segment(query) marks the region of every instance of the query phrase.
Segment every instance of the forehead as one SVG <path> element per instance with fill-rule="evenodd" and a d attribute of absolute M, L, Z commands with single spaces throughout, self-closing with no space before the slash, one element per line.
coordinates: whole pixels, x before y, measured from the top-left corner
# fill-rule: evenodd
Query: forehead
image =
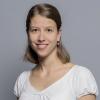
<path fill-rule="evenodd" d="M 53 22 L 53 20 L 40 15 L 35 15 L 31 20 L 31 24 L 30 22 L 31 26 L 45 26 L 43 27 L 48 26 L 56 27 L 56 24 L 54 20 Z"/>

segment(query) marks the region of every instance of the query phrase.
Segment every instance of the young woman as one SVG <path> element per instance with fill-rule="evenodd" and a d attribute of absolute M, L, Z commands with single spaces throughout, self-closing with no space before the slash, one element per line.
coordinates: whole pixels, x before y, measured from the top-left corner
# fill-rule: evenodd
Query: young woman
<path fill-rule="evenodd" d="M 22 72 L 17 79 L 14 88 L 14 94 L 17 96 L 18 100 L 96 100 L 96 95 L 98 95 L 98 90 L 96 82 L 93 75 L 90 70 L 85 67 L 77 65 L 71 63 L 69 54 L 67 52 L 62 44 L 61 37 L 61 24 L 62 24 L 60 15 L 57 9 L 53 6 L 49 4 L 37 4 L 31 8 L 27 16 L 26 23 L 26 29 L 28 40 L 28 44 L 24 58 L 26 61 L 30 61 L 32 63 L 37 65 L 31 70 Z"/>

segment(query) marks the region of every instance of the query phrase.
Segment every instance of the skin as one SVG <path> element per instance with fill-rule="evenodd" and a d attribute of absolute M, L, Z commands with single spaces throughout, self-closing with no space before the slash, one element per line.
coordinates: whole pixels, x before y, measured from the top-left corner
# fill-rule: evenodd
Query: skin
<path fill-rule="evenodd" d="M 93 94 L 88 94 L 90 95 L 86 95 L 79 98 L 78 100 L 96 100 L 96 96 Z"/>
<path fill-rule="evenodd" d="M 53 20 L 49 19 L 46 18 L 39 15 L 37 15 L 31 19 L 30 31 L 29 32 L 29 37 L 32 43 L 32 46 L 33 48 L 40 57 L 40 58 L 44 59 L 42 58 L 46 58 L 45 61 L 51 54 L 51 58 L 52 56 L 56 57 L 57 48 L 56 44 L 57 46 L 57 40 L 61 39 L 60 38 L 61 33 L 57 30 L 57 28 L 56 24 Z M 42 45 L 35 45 L 38 44 L 48 44 L 47 48 L 46 49 L 38 48 L 44 46 Z"/>
<path fill-rule="evenodd" d="M 29 78 L 31 85 L 35 87 L 38 91 L 42 91 L 49 87 L 50 86 L 65 75 L 73 66 L 74 68 L 74 64 L 70 63 L 63 64 L 58 58 L 57 55 L 57 41 L 59 41 L 61 36 L 61 34 L 57 29 L 56 23 L 51 19 L 49 19 L 40 15 L 37 15 L 31 19 L 31 23 L 29 33 L 29 40 L 30 38 L 32 48 L 34 49 L 40 58 L 41 60 L 42 58 L 41 65 L 35 65 L 37 66 L 33 69 Z M 79 98 L 77 99 L 79 100 L 96 100 L 94 95 L 85 95 L 87 96 L 83 96 Z M 38 45 L 40 44 L 47 44 L 45 45 Z M 44 48 L 45 47 L 47 48 Z"/>

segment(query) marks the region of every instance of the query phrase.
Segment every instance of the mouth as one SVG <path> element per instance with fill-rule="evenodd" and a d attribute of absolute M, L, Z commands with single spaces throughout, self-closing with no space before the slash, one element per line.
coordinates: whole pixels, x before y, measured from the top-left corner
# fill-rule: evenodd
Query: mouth
<path fill-rule="evenodd" d="M 47 48 L 48 44 L 36 44 L 38 49 L 43 49 Z"/>

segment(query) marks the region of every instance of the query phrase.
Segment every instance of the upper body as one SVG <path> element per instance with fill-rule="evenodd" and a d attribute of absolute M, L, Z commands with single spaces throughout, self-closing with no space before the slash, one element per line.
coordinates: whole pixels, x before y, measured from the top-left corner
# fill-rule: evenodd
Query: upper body
<path fill-rule="evenodd" d="M 53 83 L 47 87 L 41 90 L 37 89 L 31 82 L 29 78 L 31 76 L 31 72 L 33 71 L 26 71 L 20 74 L 18 78 L 17 79 L 16 84 L 15 82 L 14 92 L 17 97 L 19 97 L 19 100 L 80 100 L 78 99 L 83 100 L 95 100 L 95 96 L 99 95 L 98 94 L 98 90 L 96 82 L 93 75 L 90 70 L 85 67 L 77 65 L 74 65 L 72 68 L 59 79 L 57 80 Z M 91 98 L 92 99 L 86 99 L 86 95 L 87 96 Z M 83 97 L 84 97 L 85 97 L 85 99 L 79 99 Z M 39 82 L 42 84 L 42 81 Z"/>
<path fill-rule="evenodd" d="M 29 61 L 37 66 L 30 71 L 26 71 L 21 74 L 18 78 L 15 85 L 14 90 L 15 95 L 20 99 L 18 100 L 76 100 L 77 98 L 80 100 L 93 100 L 97 99 L 95 97 L 98 93 L 97 86 L 94 78 L 91 72 L 87 69 L 80 66 L 76 65 L 70 63 L 70 58 L 69 54 L 64 47 L 61 40 L 61 26 L 62 24 L 61 17 L 58 10 L 53 6 L 49 4 L 37 4 L 31 8 L 27 16 L 26 23 L 26 29 L 28 40 L 28 45 L 24 56 L 25 60 Z M 82 96 L 85 95 L 87 96 Z"/>

